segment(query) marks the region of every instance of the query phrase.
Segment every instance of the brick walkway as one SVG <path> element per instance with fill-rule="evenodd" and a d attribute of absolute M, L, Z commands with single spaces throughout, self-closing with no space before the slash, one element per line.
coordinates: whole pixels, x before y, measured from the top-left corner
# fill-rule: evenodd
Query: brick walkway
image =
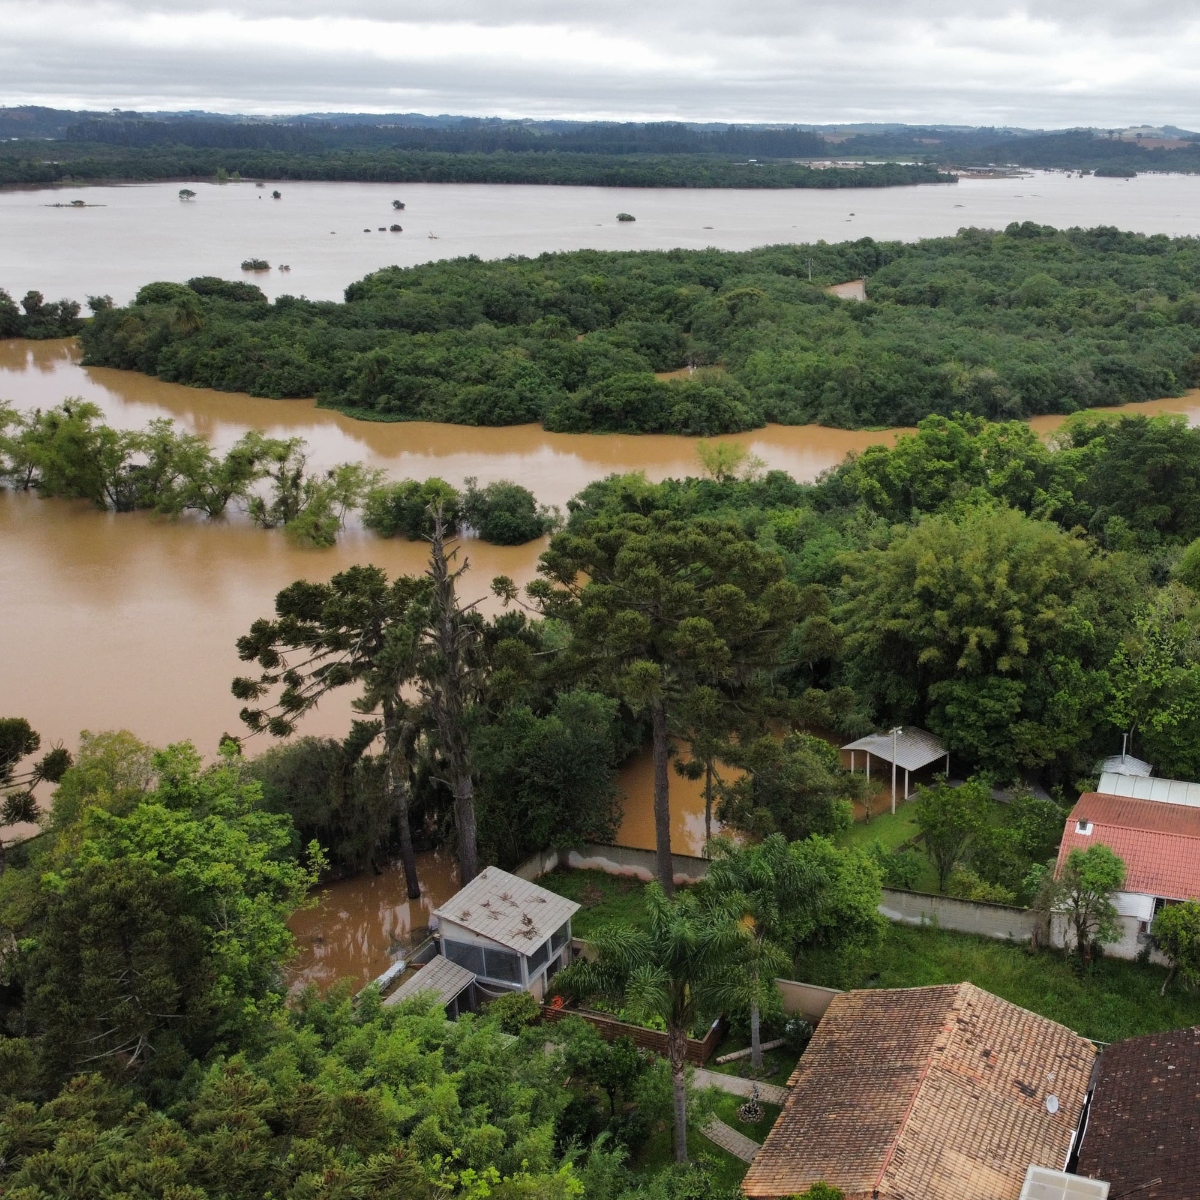
<path fill-rule="evenodd" d="M 729 1126 L 714 1116 L 702 1130 L 704 1136 L 720 1148 L 747 1163 L 752 1162 L 761 1145 Z"/>
<path fill-rule="evenodd" d="M 757 1081 L 696 1067 L 694 1073 L 694 1083 L 697 1088 L 715 1087 L 734 1095 L 750 1098 Z M 786 1088 L 761 1082 L 757 1082 L 759 1097 L 763 1102 L 782 1107 L 789 1093 Z"/>

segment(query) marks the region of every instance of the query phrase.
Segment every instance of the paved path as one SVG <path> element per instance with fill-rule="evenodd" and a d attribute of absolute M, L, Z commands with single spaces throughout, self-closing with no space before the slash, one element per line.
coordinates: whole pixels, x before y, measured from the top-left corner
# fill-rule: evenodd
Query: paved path
<path fill-rule="evenodd" d="M 696 1068 L 694 1074 L 694 1085 L 699 1088 L 716 1087 L 731 1094 L 748 1098 L 752 1095 L 756 1081 L 732 1075 L 712 1071 L 702 1068 Z M 758 1081 L 759 1098 L 766 1103 L 782 1107 L 788 1096 L 788 1089 Z"/>
<path fill-rule="evenodd" d="M 702 1130 L 704 1136 L 720 1148 L 747 1163 L 752 1162 L 761 1145 L 729 1126 L 714 1116 Z"/>

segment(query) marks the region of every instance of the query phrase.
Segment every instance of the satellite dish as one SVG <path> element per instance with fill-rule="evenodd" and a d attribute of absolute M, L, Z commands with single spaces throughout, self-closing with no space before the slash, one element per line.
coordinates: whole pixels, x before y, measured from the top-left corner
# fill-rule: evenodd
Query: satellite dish
<path fill-rule="evenodd" d="M 1046 1097 L 1045 1104 L 1047 1112 L 1052 1115 L 1056 1113 L 1059 1109 L 1059 1098 L 1054 1094 L 1050 1094 Z"/>

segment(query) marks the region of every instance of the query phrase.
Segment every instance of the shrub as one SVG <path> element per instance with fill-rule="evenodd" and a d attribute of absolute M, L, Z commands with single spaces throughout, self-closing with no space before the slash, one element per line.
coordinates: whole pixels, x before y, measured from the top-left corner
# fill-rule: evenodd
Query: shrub
<path fill-rule="evenodd" d="M 967 868 L 957 868 L 949 877 L 946 890 L 949 895 L 968 900 L 1012 905 L 1016 903 L 1016 892 L 1001 885 L 989 883 Z"/>
<path fill-rule="evenodd" d="M 877 841 L 871 848 L 870 854 L 880 869 L 883 885 L 887 887 L 915 891 L 924 867 L 924 856 L 914 850 L 901 847 L 889 852 Z"/>
<path fill-rule="evenodd" d="M 460 515 L 461 497 L 458 491 L 445 481 L 436 476 L 423 481 L 409 479 L 372 488 L 365 500 L 362 519 L 365 526 L 382 537 L 403 536 L 409 540 L 419 540 L 432 535 L 432 518 L 428 508 L 435 503 L 441 502 L 446 525 L 452 529 L 457 527 Z"/>
<path fill-rule="evenodd" d="M 462 522 L 470 526 L 483 540 L 500 545 L 519 545 L 543 536 L 559 524 L 558 511 L 538 505 L 532 491 L 510 481 L 500 480 L 479 489 L 474 478 L 468 478 L 466 491 L 461 500 L 460 512 Z"/>
<path fill-rule="evenodd" d="M 528 992 L 519 991 L 507 993 L 488 1004 L 486 1011 L 487 1018 L 498 1023 L 502 1031 L 509 1034 L 516 1035 L 539 1019 L 541 1010 L 538 1001 Z"/>

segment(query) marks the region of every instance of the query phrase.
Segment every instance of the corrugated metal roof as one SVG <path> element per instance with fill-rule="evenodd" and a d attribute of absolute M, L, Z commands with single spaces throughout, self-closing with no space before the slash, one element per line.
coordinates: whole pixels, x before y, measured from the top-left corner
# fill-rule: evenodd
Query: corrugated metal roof
<path fill-rule="evenodd" d="M 443 1006 L 448 1005 L 464 991 L 476 978 L 471 971 L 440 955 L 435 957 L 425 966 L 418 970 L 383 1001 L 385 1006 L 395 1005 L 415 995 L 426 992 L 434 992 Z"/>
<path fill-rule="evenodd" d="M 1163 803 L 1200 807 L 1200 784 L 1172 779 L 1143 777 L 1113 772 L 1106 772 L 1101 775 L 1096 792 L 1116 796 L 1130 797 Z"/>
<path fill-rule="evenodd" d="M 1152 773 L 1153 765 L 1128 754 L 1111 756 L 1101 761 L 1099 768 L 1101 774 L 1111 773 L 1116 775 L 1149 777 Z"/>
<path fill-rule="evenodd" d="M 908 770 L 917 770 L 946 756 L 947 750 L 943 743 L 934 735 L 916 727 L 903 727 L 895 739 L 895 760 L 898 767 Z M 847 750 L 863 750 L 890 763 L 893 759 L 893 736 L 890 730 L 868 735 L 841 748 Z"/>
<path fill-rule="evenodd" d="M 1200 899 L 1200 808 L 1097 793 L 1085 793 L 1077 802 L 1066 822 L 1056 870 L 1060 870 L 1073 848 L 1084 850 L 1098 841 L 1108 846 L 1125 862 L 1126 878 L 1123 891 L 1177 900 Z M 1090 822 L 1090 833 L 1079 833 L 1078 823 Z"/>
<path fill-rule="evenodd" d="M 575 902 L 493 866 L 485 869 L 454 896 L 435 911 L 434 915 L 455 923 L 517 952 L 528 955 L 575 914 L 581 906 Z"/>

